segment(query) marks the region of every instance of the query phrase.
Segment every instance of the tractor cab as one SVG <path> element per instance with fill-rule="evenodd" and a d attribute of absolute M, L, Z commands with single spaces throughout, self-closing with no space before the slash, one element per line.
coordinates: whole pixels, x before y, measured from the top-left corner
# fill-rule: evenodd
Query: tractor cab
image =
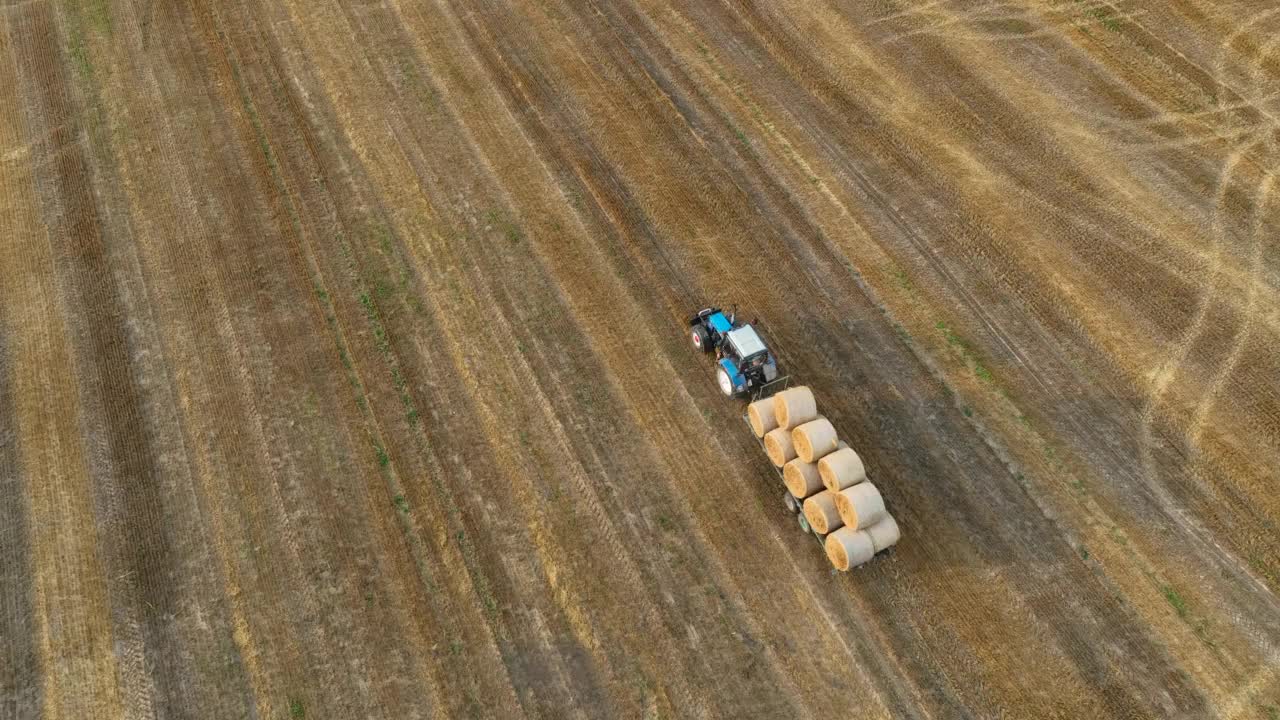
<path fill-rule="evenodd" d="M 726 342 L 722 347 L 738 361 L 749 361 L 761 354 L 767 354 L 767 349 L 763 341 L 751 325 L 744 325 L 726 333 Z"/>

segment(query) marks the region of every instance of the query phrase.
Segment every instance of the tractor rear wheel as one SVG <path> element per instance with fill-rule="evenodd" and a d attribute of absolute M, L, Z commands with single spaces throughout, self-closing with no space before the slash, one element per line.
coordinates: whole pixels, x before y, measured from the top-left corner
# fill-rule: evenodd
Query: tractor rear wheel
<path fill-rule="evenodd" d="M 692 326 L 691 335 L 691 340 L 694 347 L 703 352 L 708 354 L 712 349 L 708 333 L 706 327 L 700 324 L 696 324 Z"/>
<path fill-rule="evenodd" d="M 734 386 L 731 377 L 725 369 L 722 367 L 717 370 L 717 380 L 722 393 L 727 397 L 733 397 L 735 392 Z"/>

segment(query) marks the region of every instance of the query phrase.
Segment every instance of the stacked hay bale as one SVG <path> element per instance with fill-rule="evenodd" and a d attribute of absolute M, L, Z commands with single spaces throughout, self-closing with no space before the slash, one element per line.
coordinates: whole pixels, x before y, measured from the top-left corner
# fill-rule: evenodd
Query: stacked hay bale
<path fill-rule="evenodd" d="M 762 438 L 766 453 L 773 464 L 781 469 L 788 492 L 802 504 L 803 517 L 811 529 L 824 538 L 824 549 L 837 570 L 845 571 L 869 561 L 875 554 L 893 546 L 900 538 L 899 526 L 888 512 L 878 488 L 868 480 L 865 467 L 858 453 L 840 440 L 831 422 L 819 414 L 815 397 L 807 385 L 781 391 L 772 397 L 748 405 L 747 419 L 757 437 Z"/>
<path fill-rule="evenodd" d="M 824 416 L 795 427 L 792 433 L 793 443 L 798 458 L 807 463 L 815 463 L 824 456 L 836 450 L 838 443 L 836 432 L 832 424 Z"/>

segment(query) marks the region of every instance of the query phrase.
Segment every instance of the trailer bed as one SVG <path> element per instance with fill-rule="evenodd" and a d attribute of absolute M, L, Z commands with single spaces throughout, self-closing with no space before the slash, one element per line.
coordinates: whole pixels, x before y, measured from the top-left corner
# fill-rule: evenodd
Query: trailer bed
<path fill-rule="evenodd" d="M 797 518 L 797 522 L 802 530 L 808 535 L 812 536 L 825 551 L 825 535 L 819 534 L 810 527 L 803 514 L 802 507 L 803 501 L 794 497 L 785 487 L 783 471 L 766 458 L 769 465 L 775 472 L 783 489 L 784 494 L 783 498 L 784 504 Z M 756 437 L 757 442 L 763 453 L 764 449 L 763 439 Z M 746 413 L 742 417 L 750 431 L 750 424 Z M 751 435 L 755 437 L 754 430 Z"/>

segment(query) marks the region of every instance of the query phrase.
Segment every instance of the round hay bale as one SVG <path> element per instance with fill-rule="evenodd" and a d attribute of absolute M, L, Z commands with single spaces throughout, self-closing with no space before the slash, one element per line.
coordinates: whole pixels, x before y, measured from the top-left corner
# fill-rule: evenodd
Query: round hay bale
<path fill-rule="evenodd" d="M 811 421 L 794 428 L 792 432 L 793 440 L 798 457 L 806 462 L 815 462 L 820 458 L 836 449 L 838 441 L 834 427 L 824 416 Z"/>
<path fill-rule="evenodd" d="M 892 516 L 887 513 L 881 520 L 865 529 L 872 541 L 876 552 L 879 552 L 895 545 L 901 537 L 898 525 Z"/>
<path fill-rule="evenodd" d="M 824 547 L 829 559 L 837 570 L 845 571 L 869 561 L 874 555 L 875 549 L 869 534 L 846 526 L 839 529 L 828 535 L 825 540 Z"/>
<path fill-rule="evenodd" d="M 810 526 L 817 532 L 824 535 L 837 529 L 843 525 L 836 508 L 833 494 L 823 491 L 805 500 L 803 507 L 803 513 Z"/>
<path fill-rule="evenodd" d="M 855 529 L 864 529 L 876 523 L 887 514 L 882 496 L 876 487 L 871 482 L 864 482 L 841 490 L 834 495 L 837 509 L 845 525 Z"/>
<path fill-rule="evenodd" d="M 790 432 L 781 428 L 777 428 L 765 434 L 764 443 L 766 453 L 775 466 L 781 468 L 789 461 L 797 457 Z"/>
<path fill-rule="evenodd" d="M 799 386 L 781 392 L 773 396 L 774 412 L 779 428 L 790 429 L 807 422 L 818 418 L 816 401 L 811 390 L 806 386 Z"/>
<path fill-rule="evenodd" d="M 817 465 L 823 485 L 829 490 L 836 492 L 860 483 L 866 480 L 865 468 L 860 457 L 856 452 L 846 446 L 822 457 L 817 461 Z"/>
<path fill-rule="evenodd" d="M 749 404 L 747 412 L 749 424 L 758 438 L 763 438 L 766 433 L 778 427 L 778 425 L 774 411 L 774 404 L 772 398 L 767 398 Z"/>
<path fill-rule="evenodd" d="M 786 463 L 783 469 L 784 483 L 791 495 L 799 499 L 807 498 L 823 488 L 817 465 L 813 463 L 807 463 L 798 457 Z"/>

